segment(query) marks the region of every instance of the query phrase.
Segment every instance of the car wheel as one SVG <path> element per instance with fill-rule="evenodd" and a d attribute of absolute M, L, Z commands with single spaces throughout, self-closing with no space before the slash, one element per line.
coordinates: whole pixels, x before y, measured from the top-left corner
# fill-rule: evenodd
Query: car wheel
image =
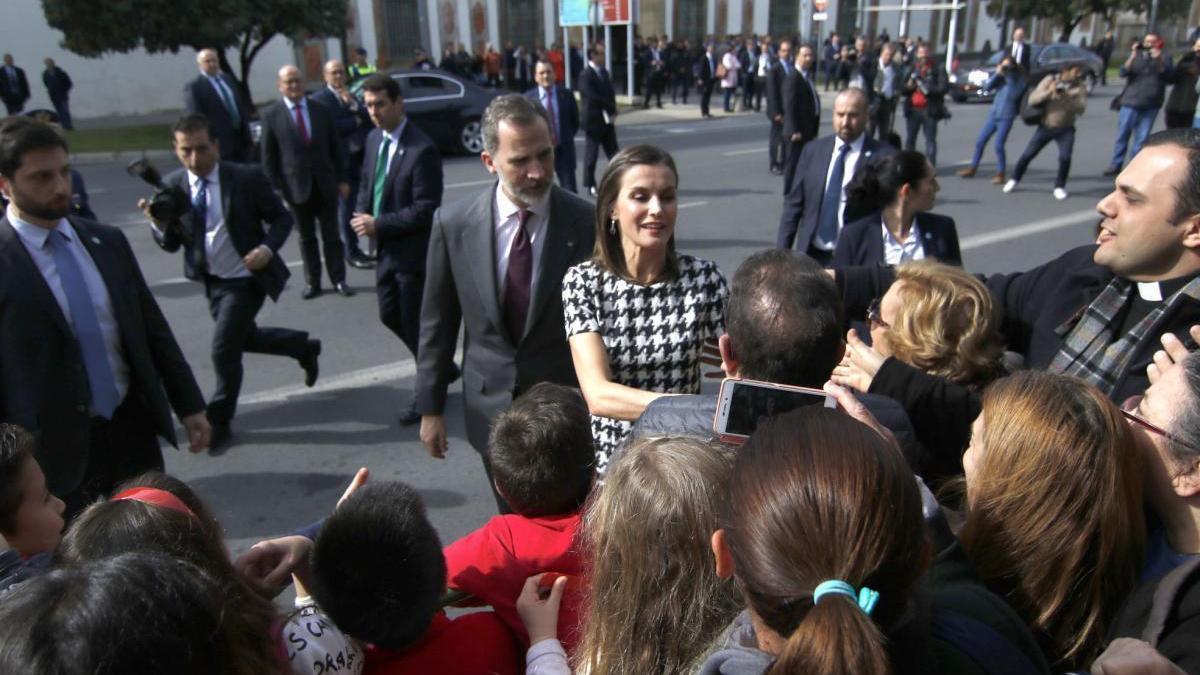
<path fill-rule="evenodd" d="M 483 150 L 483 143 L 481 122 L 477 119 L 472 119 L 465 122 L 460 129 L 458 135 L 458 147 L 464 154 L 480 154 Z"/>
<path fill-rule="evenodd" d="M 1093 73 L 1089 71 L 1084 76 L 1084 83 L 1085 89 L 1089 95 L 1092 93 L 1097 83 L 1097 76 Z"/>

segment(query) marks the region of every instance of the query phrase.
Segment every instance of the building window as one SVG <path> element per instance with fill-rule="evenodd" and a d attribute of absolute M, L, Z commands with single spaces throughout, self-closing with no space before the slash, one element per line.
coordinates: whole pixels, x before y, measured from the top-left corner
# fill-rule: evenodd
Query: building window
<path fill-rule="evenodd" d="M 789 39 L 799 32 L 800 8 L 800 3 L 793 0 L 770 0 L 768 28 L 771 35 Z"/>
<path fill-rule="evenodd" d="M 379 0 L 381 4 L 383 23 L 383 30 L 379 32 L 380 49 L 387 57 L 388 62 L 395 66 L 407 66 L 412 64 L 414 51 L 419 48 L 428 52 L 428 26 L 424 2 L 420 0 Z"/>
<path fill-rule="evenodd" d="M 532 53 L 535 46 L 541 44 L 543 40 L 543 32 L 542 28 L 543 18 L 542 3 L 538 0 L 507 0 L 499 3 L 501 10 L 501 24 L 503 28 L 501 36 L 501 41 L 506 43 L 510 42 L 515 46 L 523 45 L 528 53 Z"/>
<path fill-rule="evenodd" d="M 695 44 L 701 44 L 706 34 L 706 0 L 675 0 L 675 11 L 674 32 L 676 37 L 690 40 Z"/>

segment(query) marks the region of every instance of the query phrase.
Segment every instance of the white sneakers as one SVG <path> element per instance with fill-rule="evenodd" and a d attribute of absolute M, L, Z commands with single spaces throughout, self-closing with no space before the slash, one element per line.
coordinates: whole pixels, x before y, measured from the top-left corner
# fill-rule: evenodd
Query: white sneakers
<path fill-rule="evenodd" d="M 1069 196 L 1066 190 L 1060 187 L 1056 187 L 1053 191 L 1053 195 L 1055 199 L 1060 201 L 1065 199 Z"/>
<path fill-rule="evenodd" d="M 1055 199 L 1060 201 L 1064 200 L 1069 196 L 1066 190 L 1060 187 L 1053 188 L 1053 195 Z M 1014 179 L 1009 179 L 1004 185 L 1002 189 L 1003 193 L 1010 193 L 1014 191 L 1018 184 L 1018 181 Z"/>
<path fill-rule="evenodd" d="M 1009 179 L 1004 185 L 1002 189 L 1003 193 L 1010 193 L 1014 190 L 1018 183 L 1018 181 L 1014 179 Z"/>

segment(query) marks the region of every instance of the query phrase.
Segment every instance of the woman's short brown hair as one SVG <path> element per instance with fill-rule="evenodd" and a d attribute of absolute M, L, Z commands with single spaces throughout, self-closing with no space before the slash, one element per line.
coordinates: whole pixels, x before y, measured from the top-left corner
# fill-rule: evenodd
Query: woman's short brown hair
<path fill-rule="evenodd" d="M 887 332 L 887 340 L 896 358 L 926 372 L 965 385 L 983 385 L 1002 374 L 1003 343 L 998 331 L 998 321 L 989 292 L 979 280 L 957 267 L 927 260 L 908 263 L 897 267 L 895 284 L 904 284 L 897 290 L 902 300 L 899 313 Z"/>
<path fill-rule="evenodd" d="M 1137 580 L 1143 560 L 1145 537 L 1142 504 L 1142 472 L 1132 432 L 1117 407 L 1101 392 L 1074 377 L 1037 371 L 1023 371 L 995 382 L 983 395 L 984 429 L 968 495 L 967 517 L 960 538 L 984 583 L 1007 600 L 1042 638 L 1048 659 L 1060 670 L 1086 666 L 1102 646 L 1108 625 Z"/>
<path fill-rule="evenodd" d="M 633 280 L 625 261 L 619 225 L 614 226 L 612 214 L 621 189 L 624 176 L 631 168 L 638 166 L 664 166 L 670 169 L 678 184 L 678 172 L 672 156 L 666 151 L 656 146 L 644 144 L 629 147 L 622 150 L 611 160 L 599 184 L 595 211 L 596 231 L 593 259 L 601 268 L 626 280 Z M 657 282 L 676 279 L 679 272 L 678 261 L 675 251 L 675 238 L 673 233 L 668 243 L 667 263 Z"/>

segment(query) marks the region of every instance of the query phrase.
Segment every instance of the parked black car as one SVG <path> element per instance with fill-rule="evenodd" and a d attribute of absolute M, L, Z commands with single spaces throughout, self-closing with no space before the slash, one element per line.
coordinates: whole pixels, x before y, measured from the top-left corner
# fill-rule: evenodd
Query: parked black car
<path fill-rule="evenodd" d="M 1031 43 L 1031 86 L 1047 75 L 1060 72 L 1070 66 L 1082 66 L 1085 86 L 1090 93 L 1098 81 L 1105 65 L 1100 57 L 1087 49 L 1066 43 L 1057 42 L 1040 45 Z M 950 77 L 950 95 L 957 102 L 975 101 L 990 102 L 994 96 L 994 92 L 982 89 L 1008 50 L 1003 49 L 993 53 L 981 66 L 960 66 Z"/>
<path fill-rule="evenodd" d="M 432 138 L 442 151 L 449 153 L 478 154 L 483 148 L 481 117 L 488 104 L 504 92 L 485 88 L 471 81 L 438 69 L 428 70 L 403 70 L 389 73 L 400 85 L 404 101 L 406 115 L 423 131 Z M 351 91 L 361 99 L 361 81 L 351 85 Z"/>

